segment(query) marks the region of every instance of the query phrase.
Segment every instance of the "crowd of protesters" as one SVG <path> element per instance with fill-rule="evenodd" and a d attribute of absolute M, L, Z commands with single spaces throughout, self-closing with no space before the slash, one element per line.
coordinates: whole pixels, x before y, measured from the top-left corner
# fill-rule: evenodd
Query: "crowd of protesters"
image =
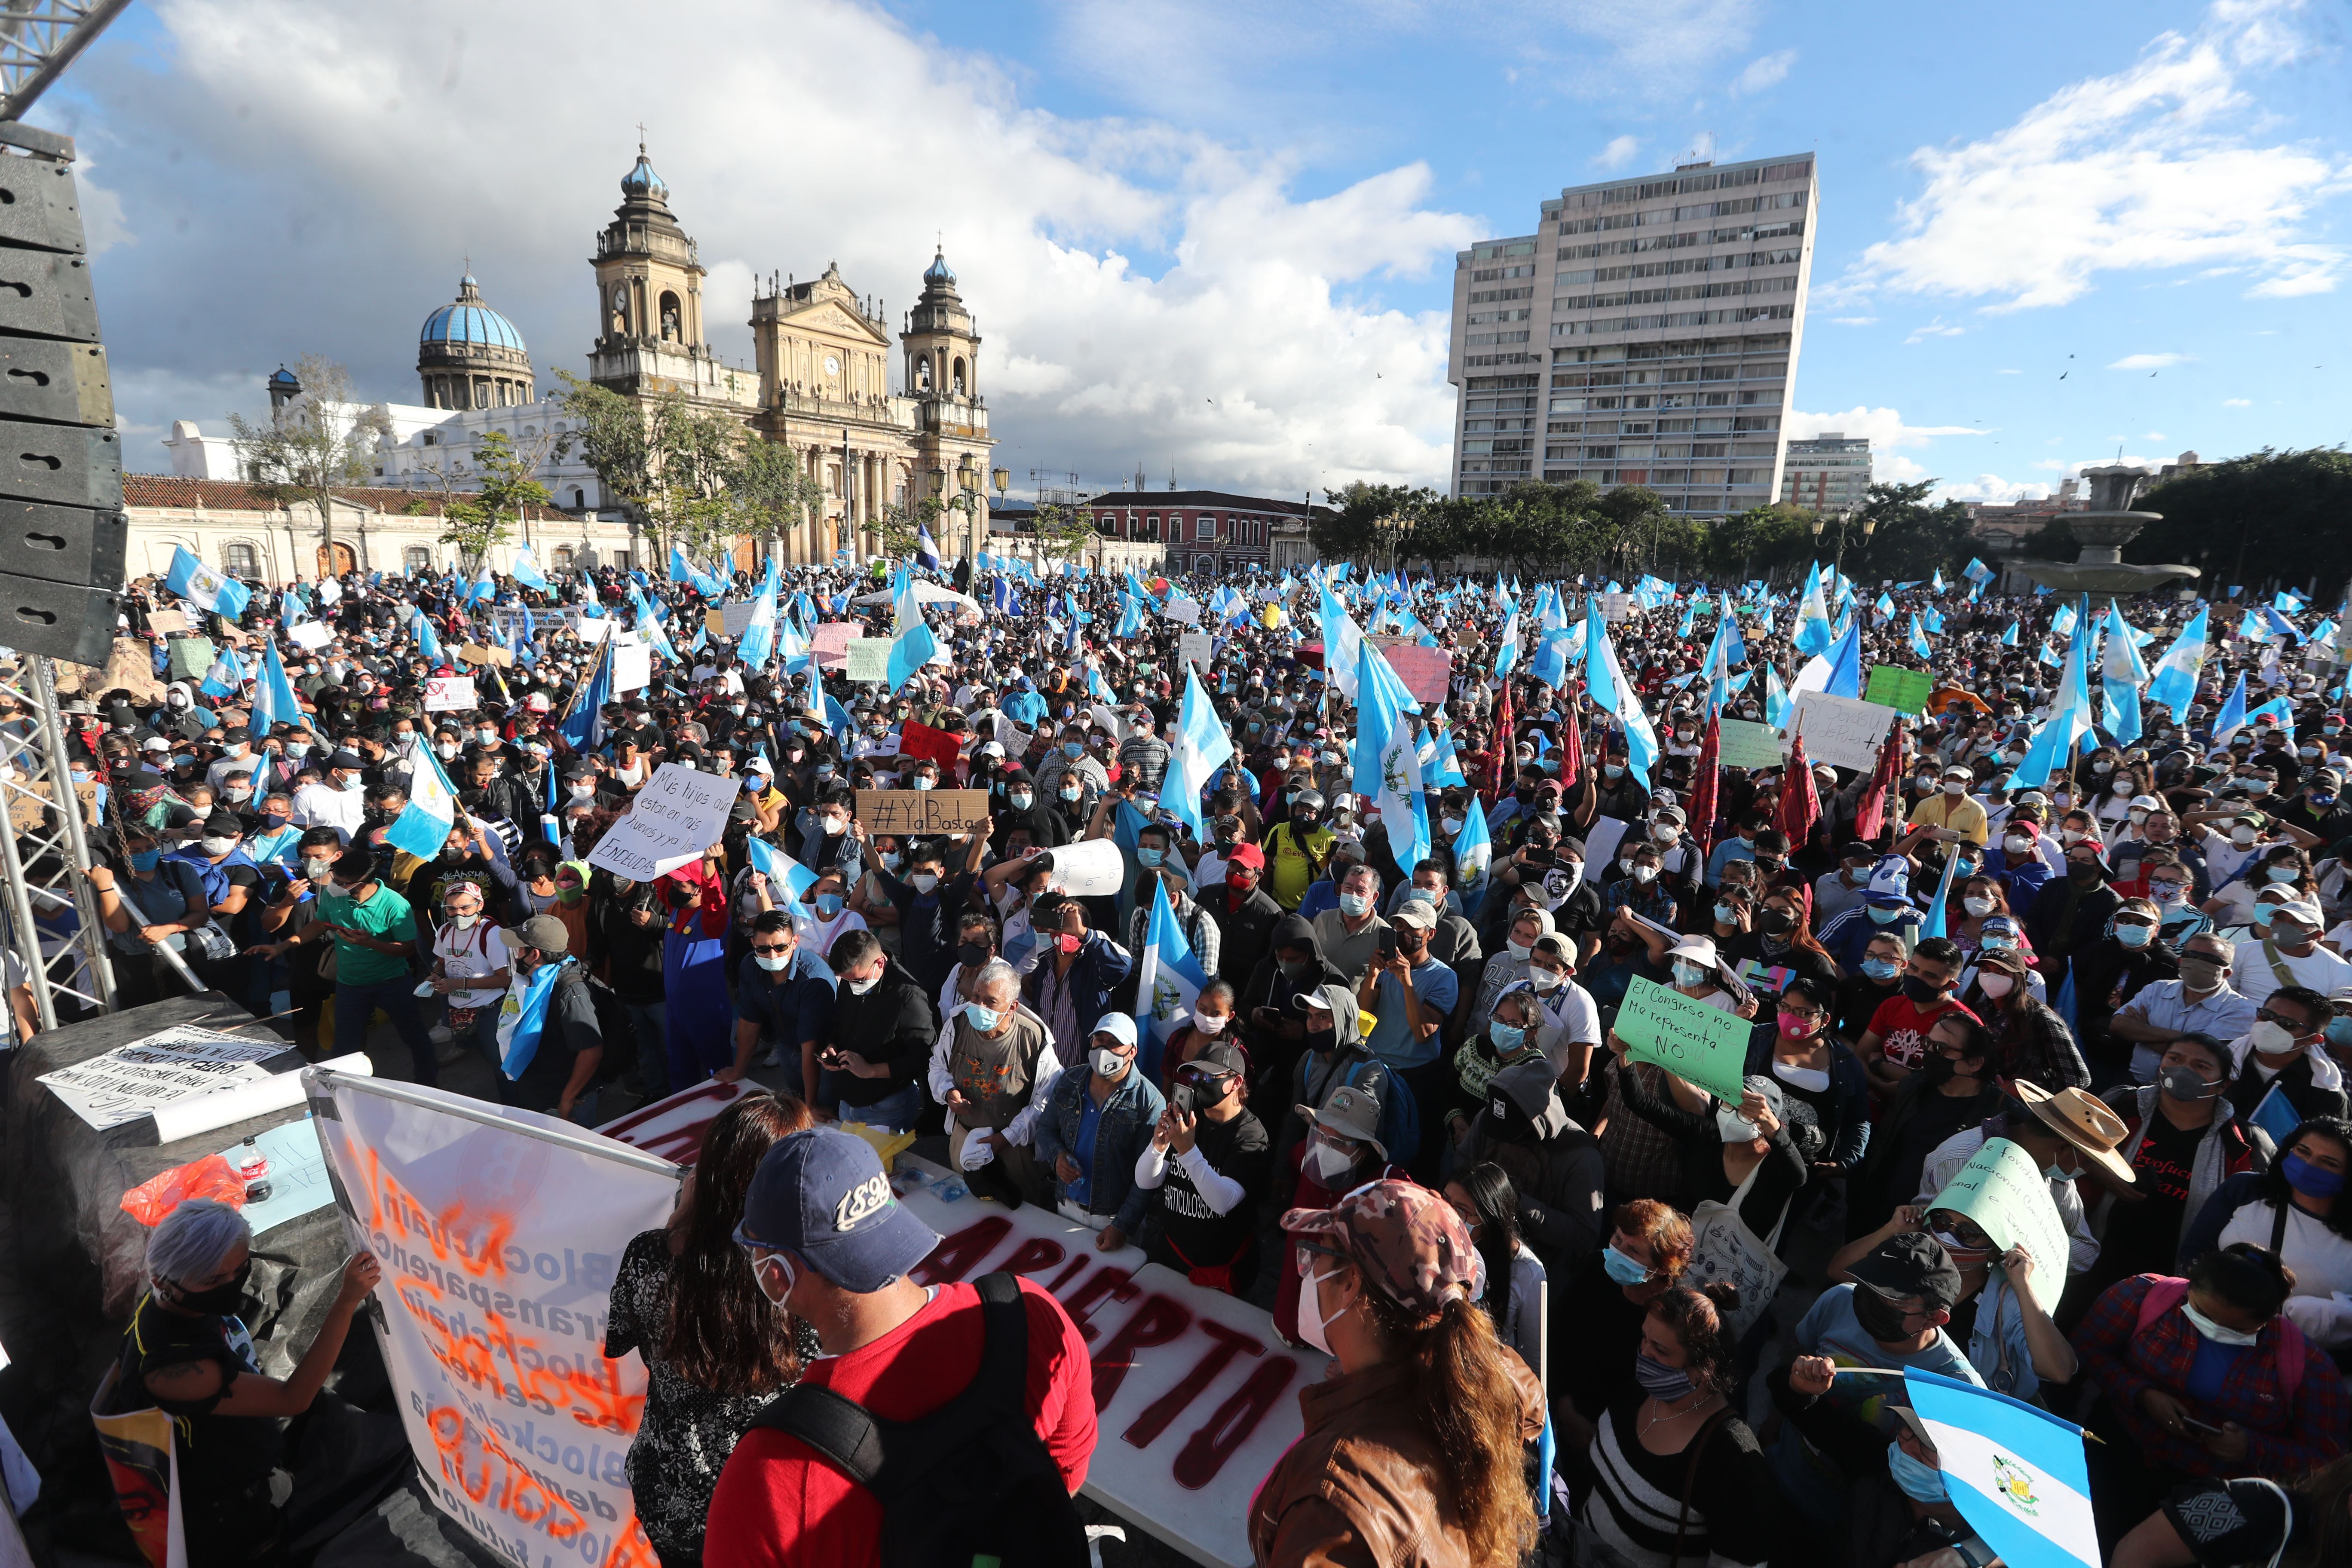
<path fill-rule="evenodd" d="M 1871 666 L 1927 671 L 1931 692 L 1867 758 L 1722 767 L 1720 723 L 1785 723 L 1807 607 L 1789 590 L 1610 585 L 1561 584 L 1556 618 L 1503 579 L 1324 573 L 1215 582 L 971 568 L 948 590 L 831 568 L 786 571 L 768 657 L 746 662 L 695 586 L 604 569 L 536 591 L 380 573 L 256 594 L 237 626 L 202 616 L 250 678 L 273 647 L 299 711 L 257 726 L 250 685 L 167 676 L 175 638 L 148 630 L 172 596 L 143 584 L 127 620 L 160 678 L 70 704 L 68 744 L 104 797 L 98 894 L 123 1005 L 173 994 L 177 961 L 321 1056 L 358 1047 L 381 1012 L 422 1084 L 471 1055 L 507 1102 L 590 1124 L 713 1077 L 765 1085 L 722 1118 L 675 1221 L 629 1245 L 606 1349 L 645 1358 L 652 1391 L 629 1470 L 646 1531 L 665 1564 L 873 1562 L 890 1529 L 879 1502 L 771 1413 L 779 1388 L 823 1385 L 891 1421 L 917 1422 L 992 1363 L 999 1321 L 1025 1326 L 1039 1471 L 1075 1490 L 1095 1438 L 1085 1343 L 1034 1279 L 1004 1301 L 906 1280 L 930 1244 L 839 1124 L 929 1135 L 982 1198 L 1043 1207 L 1191 1279 L 1266 1307 L 1284 1339 L 1333 1357 L 1286 1458 L 1234 1499 L 1261 1563 L 1797 1562 L 1980 1568 L 1997 1555 L 1952 1500 L 1933 1440 L 1886 1372 L 1927 1371 L 2034 1404 L 2085 1428 L 2100 1548 L 2116 1564 L 2352 1561 L 2352 904 L 2339 666 L 2302 630 L 2248 640 L 2226 601 L 2186 701 L 2104 707 L 2080 744 L 2037 745 L 2105 607 L 1958 585 L 1826 584 L 1819 604 Z M 1444 688 L 1404 721 L 1422 764 L 1425 830 L 1358 789 L 1360 713 L 1322 654 L 1358 633 L 1447 656 Z M 595 845 L 665 763 L 742 781 L 722 833 L 698 858 L 642 881 L 590 864 Z M 1613 1026 L 1637 984 L 1751 1022 L 1741 1094 L 1721 1099 L 1646 1060 Z M 1938 1196 L 1996 1139 L 2032 1158 L 2068 1237 L 2060 1256 L 2002 1245 Z M 149 1315 L 219 1313 L 244 1242 L 219 1227 L 162 1250 Z M 860 819 L 859 790 L 985 790 L 988 823 L 944 838 L 899 838 Z M 1137 991 L 1153 911 L 1165 903 L 1207 984 L 1168 1029 Z M 938 654 L 897 682 L 851 682 L 820 627 L 892 639 L 922 616 Z M 1809 1304 L 1742 1296 L 1708 1267 L 1727 1243 L 1776 1278 L 1807 1234 L 1830 1256 Z M 199 1417 L 283 1411 L 292 1396 L 231 1399 L 148 1357 L 146 1387 Z M 583 616 L 667 639 L 646 684 L 619 691 Z M 436 773 L 458 807 L 429 855 L 395 846 L 394 827 Z M 2145 598 L 2118 611 L 2156 658 L 2202 605 Z M 529 1066 L 504 1071 L 519 995 L 561 970 Z M 1055 861 L 1095 841 L 1117 847 L 1118 890 L 1066 892 Z M 1194 685 L 1232 752 L 1202 774 L 1182 719 Z M 1605 637 L 1621 695 L 1596 708 L 1584 672 Z M 181 1330 L 180 1361 L 233 1361 L 226 1337 Z M 467 674 L 472 706 L 428 704 L 428 683 Z M 1738 654 L 1710 668 L 1707 633 L 1727 621 Z M 833 1205 L 861 1216 L 836 1236 L 809 1228 Z"/>

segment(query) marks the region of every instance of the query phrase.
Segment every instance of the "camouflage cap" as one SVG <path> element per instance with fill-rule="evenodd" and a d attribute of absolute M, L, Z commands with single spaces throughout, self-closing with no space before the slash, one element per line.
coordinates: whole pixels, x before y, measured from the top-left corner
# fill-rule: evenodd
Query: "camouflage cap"
<path fill-rule="evenodd" d="M 1451 1300 L 1471 1298 L 1479 1273 L 1480 1262 L 1465 1221 L 1439 1193 L 1409 1181 L 1386 1179 L 1356 1188 L 1329 1209 L 1292 1209 L 1283 1215 L 1283 1230 L 1295 1237 L 1327 1236 L 1386 1294 L 1425 1327 L 1434 1323 Z"/>

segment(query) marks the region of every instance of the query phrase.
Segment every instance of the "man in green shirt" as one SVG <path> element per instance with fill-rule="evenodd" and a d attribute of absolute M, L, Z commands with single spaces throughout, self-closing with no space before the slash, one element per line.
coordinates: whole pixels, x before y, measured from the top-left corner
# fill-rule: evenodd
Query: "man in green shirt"
<path fill-rule="evenodd" d="M 335 940 L 334 1049 L 339 1056 L 362 1050 L 375 1009 L 382 1008 L 413 1055 L 415 1081 L 431 1086 L 436 1079 L 436 1054 L 417 1004 L 410 965 L 418 936 L 411 907 L 404 897 L 376 879 L 373 855 L 363 847 L 347 847 L 333 865 L 329 880 L 319 895 L 318 919 L 294 939 L 253 949 L 273 958 L 308 941 Z"/>

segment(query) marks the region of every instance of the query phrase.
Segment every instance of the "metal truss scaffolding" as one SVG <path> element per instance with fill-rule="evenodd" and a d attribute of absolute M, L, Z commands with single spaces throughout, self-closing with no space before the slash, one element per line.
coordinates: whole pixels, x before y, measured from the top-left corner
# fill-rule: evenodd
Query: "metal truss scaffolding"
<path fill-rule="evenodd" d="M 71 780 L 51 660 L 44 655 L 20 654 L 16 679 L 0 679 L 0 691 L 20 703 L 20 716 L 0 726 L 0 797 L 10 819 L 0 834 L 0 917 L 5 917 L 8 950 L 23 963 L 29 978 L 38 1025 L 46 1032 L 89 1012 L 113 1010 L 114 976 L 89 870 L 92 863 L 89 837 Z"/>

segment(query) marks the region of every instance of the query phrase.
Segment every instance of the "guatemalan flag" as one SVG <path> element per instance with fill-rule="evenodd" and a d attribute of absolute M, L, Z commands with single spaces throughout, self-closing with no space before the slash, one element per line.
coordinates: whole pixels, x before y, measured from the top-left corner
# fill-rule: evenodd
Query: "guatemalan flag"
<path fill-rule="evenodd" d="M 173 563 L 165 580 L 165 587 L 174 594 L 227 619 L 236 620 L 242 616 L 251 595 L 243 583 L 211 570 L 183 546 L 175 546 Z"/>
<path fill-rule="evenodd" d="M 1198 666 L 1188 663 L 1179 725 L 1160 797 L 1160 804 L 1171 817 L 1190 829 L 1197 840 L 1209 837 L 1200 806 L 1201 793 L 1217 769 L 1234 754 L 1231 738 L 1200 681 Z"/>
<path fill-rule="evenodd" d="M 257 739 L 268 737 L 277 726 L 300 724 L 304 721 L 294 692 L 274 643 L 266 647 L 251 707 L 250 729 Z"/>
<path fill-rule="evenodd" d="M 524 586 L 541 593 L 551 593 L 553 588 L 537 563 L 534 553 L 529 544 L 517 549 L 509 574 Z"/>
<path fill-rule="evenodd" d="M 458 812 L 456 794 L 437 757 L 426 747 L 416 748 L 416 758 L 423 765 L 411 773 L 409 802 L 386 833 L 386 843 L 423 860 L 433 860 L 442 854 Z"/>
<path fill-rule="evenodd" d="M 576 961 L 566 955 L 559 962 L 543 962 L 520 986 L 510 988 L 502 1002 L 497 1030 L 502 1074 L 510 1081 L 518 1081 L 535 1057 L 541 1039 L 551 996 L 562 969 Z"/>
<path fill-rule="evenodd" d="M 200 683 L 199 690 L 202 694 L 217 699 L 232 697 L 240 690 L 246 678 L 242 668 L 233 649 L 224 649 Z"/>
<path fill-rule="evenodd" d="M 797 905 L 801 898 L 816 881 L 816 875 L 787 854 L 755 835 L 746 839 L 753 869 L 768 879 L 772 899 L 784 906 Z"/>
<path fill-rule="evenodd" d="M 1416 745 L 1406 724 L 1405 712 L 1417 707 L 1377 646 L 1359 639 L 1359 726 L 1352 762 L 1352 784 L 1357 795 L 1376 805 L 1399 865 L 1416 865 L 1429 855 L 1432 844 L 1425 791 Z"/>
<path fill-rule="evenodd" d="M 1468 799 L 1463 816 L 1464 825 L 1452 845 L 1456 872 L 1456 889 L 1465 916 L 1476 919 L 1488 888 L 1488 875 L 1494 850 L 1484 809 L 1474 795 Z"/>
<path fill-rule="evenodd" d="M 2096 1568 L 2103 1562 L 2091 1502 L 2083 1429 L 2027 1403 L 1975 1385 L 1912 1369 L 1904 1374 L 1913 1410 L 1934 1446 L 1947 1496 L 1964 1519 L 2011 1568 Z"/>
<path fill-rule="evenodd" d="M 1209 983 L 1175 915 L 1163 881 L 1156 880 L 1139 973 L 1139 1038 L 1143 1042 L 1139 1063 L 1150 1081 L 1159 1081 L 1166 1040 L 1191 1017 L 1200 992 Z"/>

